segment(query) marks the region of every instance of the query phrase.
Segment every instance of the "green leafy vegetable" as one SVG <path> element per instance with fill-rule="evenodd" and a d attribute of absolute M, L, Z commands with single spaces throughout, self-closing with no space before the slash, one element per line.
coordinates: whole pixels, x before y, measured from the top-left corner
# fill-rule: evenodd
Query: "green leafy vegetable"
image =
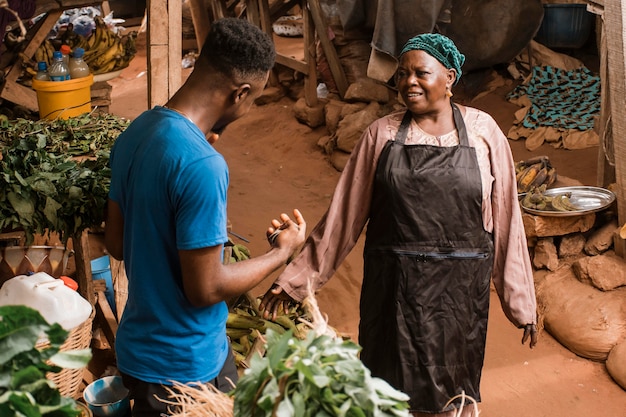
<path fill-rule="evenodd" d="M 318 335 L 311 330 L 304 340 L 295 339 L 290 331 L 280 334 L 269 329 L 266 334 L 267 340 L 267 351 L 265 356 L 255 355 L 234 389 L 231 393 L 234 397 L 234 416 L 239 417 L 292 417 L 378 417 L 386 416 L 409 417 L 408 395 L 396 390 L 383 380 L 372 376 L 357 355 L 361 348 L 351 341 L 325 335 Z"/>
<path fill-rule="evenodd" d="M 27 245 L 31 244 L 35 234 L 57 232 L 64 243 L 71 237 L 90 227 L 101 226 L 110 183 L 110 170 L 108 166 L 110 150 L 116 138 L 128 126 L 129 121 L 112 115 L 95 113 L 68 119 L 30 121 L 25 119 L 10 121 L 8 127 L 0 131 L 0 143 L 2 154 L 0 160 L 0 208 L 0 230 L 25 230 Z"/>
<path fill-rule="evenodd" d="M 4 417 L 79 417 L 81 413 L 73 399 L 62 396 L 54 382 L 46 378 L 47 372 L 58 372 L 63 368 L 77 369 L 85 366 L 91 358 L 91 350 L 59 351 L 68 336 L 68 332 L 57 323 L 49 325 L 35 309 L 21 305 L 0 306 L 0 415 Z M 36 349 L 37 342 L 42 335 L 46 336 L 49 342 L 44 349 Z"/>

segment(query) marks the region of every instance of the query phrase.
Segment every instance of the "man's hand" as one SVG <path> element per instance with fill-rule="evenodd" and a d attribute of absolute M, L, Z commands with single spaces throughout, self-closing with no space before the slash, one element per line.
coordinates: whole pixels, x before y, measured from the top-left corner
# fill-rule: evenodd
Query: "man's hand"
<path fill-rule="evenodd" d="M 294 299 L 287 294 L 279 285 L 274 284 L 264 295 L 259 306 L 259 310 L 264 318 L 267 319 L 271 317 L 272 320 L 275 320 L 281 309 L 284 314 L 289 313 L 289 309 L 292 305 L 297 303 Z"/>
<path fill-rule="evenodd" d="M 537 335 L 537 328 L 535 324 L 528 324 L 524 326 L 524 332 L 522 340 L 522 344 L 526 344 L 525 343 L 529 338 L 530 336 L 530 343 L 529 345 L 531 349 L 536 345 L 538 336 Z"/>

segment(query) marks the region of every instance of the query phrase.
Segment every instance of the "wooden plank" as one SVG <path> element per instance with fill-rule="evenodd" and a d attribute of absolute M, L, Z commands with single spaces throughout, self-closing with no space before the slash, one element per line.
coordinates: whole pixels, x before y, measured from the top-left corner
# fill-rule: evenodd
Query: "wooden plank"
<path fill-rule="evenodd" d="M 169 33 L 168 38 L 168 49 L 169 53 L 168 58 L 168 92 L 167 99 L 173 96 L 175 92 L 179 89 L 182 83 L 182 66 L 181 62 L 182 58 L 182 1 L 168 1 L 168 14 L 169 22 L 168 29 Z M 165 102 L 155 104 L 164 104 Z"/>
<path fill-rule="evenodd" d="M 189 4 L 194 30 L 198 51 L 200 51 L 209 31 L 210 25 L 210 16 L 203 0 L 189 0 Z"/>
<path fill-rule="evenodd" d="M 0 93 L 0 97 L 15 104 L 21 105 L 32 111 L 38 111 L 38 105 L 36 92 L 32 88 L 26 87 L 17 82 L 22 72 L 22 59 L 19 55 L 17 60 L 11 67 L 5 79 L 4 85 Z M 34 56 L 36 50 L 44 41 L 62 13 L 62 9 L 50 11 L 43 20 L 23 51 L 24 55 L 30 58 Z"/>
<path fill-rule="evenodd" d="M 73 249 L 75 253 L 76 275 L 76 279 L 79 286 L 79 293 L 93 305 L 95 305 L 95 293 L 93 289 L 93 284 L 91 266 L 91 262 L 89 246 L 89 239 L 87 231 L 83 231 L 79 236 L 73 236 L 72 241 Z"/>
<path fill-rule="evenodd" d="M 114 348 L 115 338 L 118 327 L 118 323 L 103 291 L 97 291 L 97 302 L 96 306 L 97 315 L 100 319 L 99 322 L 104 333 L 112 348 Z"/>
<path fill-rule="evenodd" d="M 307 63 L 285 55 L 277 52 L 276 63 L 285 66 L 294 70 L 300 72 L 306 76 L 310 69 Z"/>
<path fill-rule="evenodd" d="M 626 221 L 626 137 L 618 132 L 626 131 L 626 114 L 623 110 L 626 106 L 626 69 L 624 48 L 625 44 L 626 14 L 626 3 L 615 1 L 607 1 L 605 5 L 604 19 L 607 44 L 607 59 L 610 76 L 609 83 L 612 126 L 613 132 L 617 132 L 613 137 L 617 191 L 618 223 L 622 226 Z M 616 249 L 617 253 L 625 251 Z"/>
<path fill-rule="evenodd" d="M 149 49 L 147 56 L 148 60 L 148 107 L 151 108 L 158 104 L 159 105 L 166 103 L 169 97 L 167 78 L 168 68 L 169 53 L 167 45 L 152 45 Z"/>
<path fill-rule="evenodd" d="M 341 99 L 345 96 L 348 85 L 347 79 L 335 48 L 328 36 L 328 28 L 324 20 L 322 10 L 318 0 L 308 0 L 311 15 L 315 25 L 316 32 L 327 60 Z"/>
<path fill-rule="evenodd" d="M 305 73 L 304 86 L 304 94 L 307 105 L 311 107 L 316 106 L 318 102 L 317 93 L 317 73 L 316 62 L 315 39 L 315 28 L 311 14 L 308 8 L 304 4 L 302 7 L 304 25 L 303 29 L 304 53 L 304 60 L 307 66 L 307 71 L 302 73 Z"/>
<path fill-rule="evenodd" d="M 128 279 L 125 270 L 124 263 L 123 261 L 119 261 L 111 257 L 110 261 L 112 277 L 113 282 L 117 317 L 121 318 L 128 299 Z"/>
<path fill-rule="evenodd" d="M 601 18 L 597 18 L 597 23 L 599 28 L 598 33 L 600 46 L 599 51 L 600 63 L 601 105 L 600 116 L 597 122 L 597 130 L 600 140 L 600 144 L 598 148 L 597 186 L 601 187 L 606 187 L 615 181 L 615 171 L 611 165 L 609 160 L 613 153 L 613 149 L 605 149 L 613 140 L 613 132 L 610 128 L 611 119 L 610 116 L 611 109 L 609 84 L 610 74 L 608 70 L 607 55 L 607 43 L 606 36 Z"/>

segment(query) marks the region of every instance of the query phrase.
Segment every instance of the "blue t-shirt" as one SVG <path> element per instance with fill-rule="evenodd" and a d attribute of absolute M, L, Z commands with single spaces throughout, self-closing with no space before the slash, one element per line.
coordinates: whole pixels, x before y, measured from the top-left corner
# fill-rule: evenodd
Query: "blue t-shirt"
<path fill-rule="evenodd" d="M 193 307 L 184 296 L 179 251 L 222 245 L 228 240 L 226 211 L 228 180 L 228 167 L 223 157 L 209 144 L 200 130 L 186 118 L 171 110 L 158 106 L 138 116 L 118 138 L 111 153 L 112 176 L 109 197 L 119 205 L 124 217 L 124 260 L 129 283 L 127 303 L 116 335 L 116 355 L 119 370 L 143 381 L 169 384 L 173 381 L 184 383 L 209 381 L 218 375 L 225 361 L 229 347 L 226 334 L 227 305 L 223 302 L 203 308 Z"/>

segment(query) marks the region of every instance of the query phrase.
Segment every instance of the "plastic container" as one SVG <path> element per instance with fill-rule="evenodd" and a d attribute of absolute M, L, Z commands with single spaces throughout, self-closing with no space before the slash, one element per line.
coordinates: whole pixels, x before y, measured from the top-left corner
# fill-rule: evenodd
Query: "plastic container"
<path fill-rule="evenodd" d="M 71 53 L 72 51 L 70 46 L 66 44 L 62 44 L 59 50 L 61 52 L 63 59 L 64 62 L 68 67 Z"/>
<path fill-rule="evenodd" d="M 70 256 L 72 255 L 73 251 L 62 246 L 8 246 L 0 248 L 0 286 L 7 280 L 19 275 L 26 275 L 38 272 L 45 272 L 58 279 L 65 271 Z"/>
<path fill-rule="evenodd" d="M 92 278 L 94 280 L 104 280 L 106 285 L 105 296 L 112 310 L 116 315 L 116 305 L 110 263 L 110 257 L 107 255 L 91 260 Z"/>
<path fill-rule="evenodd" d="M 39 61 L 37 65 L 37 69 L 38 69 L 37 73 L 34 78 L 37 80 L 44 81 L 50 81 L 49 76 L 47 70 L 47 66 L 46 62 L 42 61 Z"/>
<path fill-rule="evenodd" d="M 594 21 L 594 14 L 586 11 L 586 4 L 576 4 L 544 4 L 544 16 L 540 27 L 535 38 L 536 41 L 550 48 L 558 48 L 575 49 L 583 47 L 588 39 L 592 30 Z"/>
<path fill-rule="evenodd" d="M 86 77 L 91 73 L 87 64 L 83 59 L 84 53 L 84 48 L 76 48 L 70 58 L 69 63 L 70 79 L 76 79 Z"/>
<path fill-rule="evenodd" d="M 53 54 L 53 59 L 49 69 L 48 70 L 48 74 L 50 78 L 50 81 L 65 81 L 70 79 L 69 70 L 68 64 L 65 61 L 61 52 L 56 50 Z"/>
<path fill-rule="evenodd" d="M 57 118 L 66 119 L 86 113 L 91 112 L 91 90 L 90 88 L 93 83 L 93 75 L 91 73 L 86 77 L 60 82 L 32 80 L 32 87 L 37 92 L 37 96 L 40 118 L 52 120 Z"/>
<path fill-rule="evenodd" d="M 96 380 L 87 386 L 83 392 L 83 398 L 89 409 L 93 412 L 94 416 L 101 417 L 121 417 L 126 416 L 130 406 L 129 391 L 123 384 L 121 376 L 107 376 Z"/>
<path fill-rule="evenodd" d="M 44 272 L 39 272 L 32 275 L 20 275 L 10 279 L 4 283 L 0 289 L 0 305 L 25 305 L 39 311 L 44 319 L 49 323 L 58 323 L 65 329 L 69 331 L 87 320 L 93 310 L 90 302 L 84 298 L 77 292 L 66 286 L 63 280 L 55 278 Z"/>

